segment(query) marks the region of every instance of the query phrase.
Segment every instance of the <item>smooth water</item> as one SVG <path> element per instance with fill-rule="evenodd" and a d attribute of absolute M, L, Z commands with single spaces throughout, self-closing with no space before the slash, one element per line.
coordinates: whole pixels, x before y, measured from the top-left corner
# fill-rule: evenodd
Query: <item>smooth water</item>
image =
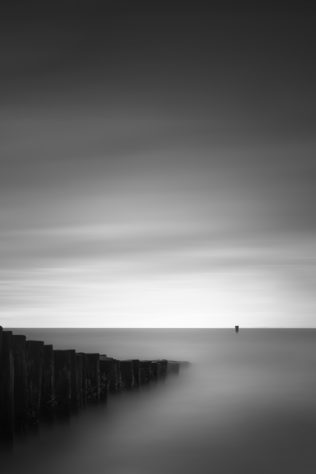
<path fill-rule="evenodd" d="M 38 434 L 18 440 L 12 452 L 1 455 L 1 474 L 70 474 L 198 474 L 203 473 L 316 474 L 316 330 L 242 330 L 238 335 L 230 330 L 14 330 L 19 333 L 54 344 L 56 348 L 75 348 L 79 350 L 104 353 L 119 358 L 162 358 L 189 360 L 193 363 L 178 376 L 169 377 L 166 381 L 141 390 L 110 397 L 108 404 L 89 407 L 78 415 L 72 416 L 68 422 L 42 425 Z"/>

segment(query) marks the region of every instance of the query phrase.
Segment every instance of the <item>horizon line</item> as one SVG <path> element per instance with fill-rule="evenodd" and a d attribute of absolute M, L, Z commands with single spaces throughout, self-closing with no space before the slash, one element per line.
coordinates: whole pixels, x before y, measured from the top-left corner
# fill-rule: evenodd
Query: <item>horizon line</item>
<path fill-rule="evenodd" d="M 101 329 L 128 330 L 150 330 L 148 329 L 157 330 L 171 330 L 188 330 L 199 329 L 203 330 L 210 329 L 234 329 L 235 325 L 231 326 L 215 327 L 198 327 L 192 326 L 180 327 L 176 326 L 170 327 L 119 327 L 109 326 L 111 327 L 103 326 L 5 326 L 9 329 Z M 296 330 L 300 329 L 305 330 L 316 329 L 316 326 L 243 326 L 239 325 L 239 328 L 246 329 L 271 329 Z M 5 329 L 5 327 L 0 325 L 1 329 Z"/>

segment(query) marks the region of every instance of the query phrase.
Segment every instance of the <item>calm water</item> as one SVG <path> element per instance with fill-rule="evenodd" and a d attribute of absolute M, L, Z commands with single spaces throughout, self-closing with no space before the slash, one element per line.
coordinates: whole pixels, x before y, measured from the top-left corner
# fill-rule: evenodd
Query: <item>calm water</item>
<path fill-rule="evenodd" d="M 11 453 L 2 454 L 1 469 L 2 474 L 70 474 L 194 474 L 210 473 L 316 474 L 316 330 L 243 330 L 237 335 L 231 330 L 19 330 L 15 332 L 54 343 L 57 348 L 74 348 L 85 351 L 98 351 L 120 358 L 130 357 L 151 358 L 161 357 L 190 360 L 193 364 L 179 376 L 170 377 L 166 382 L 144 390 L 111 397 L 107 405 L 91 407 L 64 423 L 42 426 L 38 434 L 19 440 Z"/>

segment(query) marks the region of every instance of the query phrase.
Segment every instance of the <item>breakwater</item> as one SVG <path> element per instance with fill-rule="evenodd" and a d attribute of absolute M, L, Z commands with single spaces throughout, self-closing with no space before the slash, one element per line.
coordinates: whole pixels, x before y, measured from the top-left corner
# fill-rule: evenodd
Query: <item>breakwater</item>
<path fill-rule="evenodd" d="M 179 373 L 180 363 L 174 361 L 160 360 L 119 360 L 103 354 L 77 352 L 73 349 L 65 350 L 55 350 L 52 345 L 40 341 L 28 340 L 24 335 L 14 335 L 11 331 L 7 331 L 0 327 L 0 433 L 2 441 L 12 441 L 16 432 L 26 432 L 29 428 L 38 426 L 41 420 L 62 416 L 67 416 L 85 407 L 89 404 L 105 401 L 109 393 L 113 393 L 137 388 L 165 378 L 169 373 Z"/>

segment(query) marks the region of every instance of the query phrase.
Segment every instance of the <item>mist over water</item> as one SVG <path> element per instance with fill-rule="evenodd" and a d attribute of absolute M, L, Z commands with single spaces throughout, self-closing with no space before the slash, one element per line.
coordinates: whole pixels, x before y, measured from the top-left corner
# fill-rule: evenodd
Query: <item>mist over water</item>
<path fill-rule="evenodd" d="M 156 330 L 52 329 L 14 330 L 33 339 L 42 339 L 58 348 L 72 348 L 89 352 L 101 352 L 121 359 L 130 357 L 179 359 L 192 361 L 190 369 L 183 369 L 179 376 L 171 376 L 165 381 L 143 389 L 110 397 L 106 405 L 93 406 L 66 421 L 41 426 L 37 435 L 18 440 L 12 452 L 1 455 L 5 474 L 33 473 L 120 474 L 234 473 L 311 474 L 316 472 L 314 437 L 316 422 L 316 330 L 242 330 L 238 335 L 231 330 Z"/>

